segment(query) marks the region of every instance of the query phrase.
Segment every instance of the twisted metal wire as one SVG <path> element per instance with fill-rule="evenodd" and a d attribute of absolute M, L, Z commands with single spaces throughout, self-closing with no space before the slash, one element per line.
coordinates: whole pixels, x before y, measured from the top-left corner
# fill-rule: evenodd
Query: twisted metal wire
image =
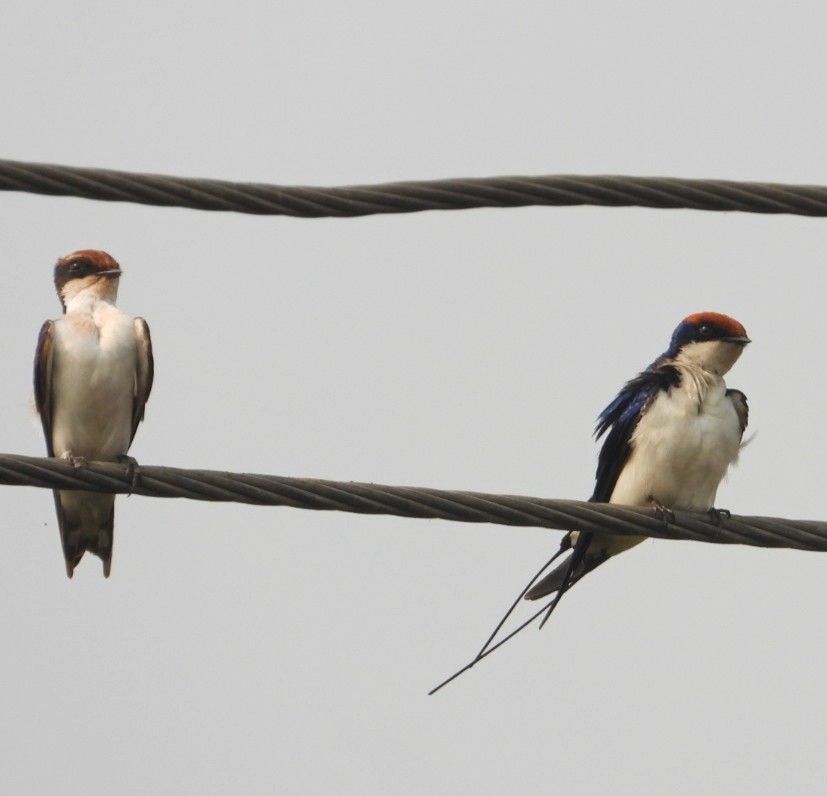
<path fill-rule="evenodd" d="M 93 462 L 80 469 L 58 459 L 0 454 L 0 484 L 135 494 L 147 496 L 282 506 L 304 509 L 390 515 L 415 518 L 435 518 L 457 521 L 584 531 L 769 547 L 780 547 L 827 552 L 827 522 L 808 521 L 734 515 L 715 523 L 708 515 L 678 512 L 667 522 L 652 509 L 576 501 L 324 480 L 141 465 L 139 483 L 132 490 L 132 476 L 123 465 Z"/>
<path fill-rule="evenodd" d="M 405 213 L 485 207 L 556 206 L 572 205 L 629 206 L 827 216 L 827 187 L 739 181 L 620 176 L 524 176 L 416 181 L 345 187 L 283 186 L 176 177 L 100 169 L 0 160 L 0 190 L 15 191 L 206 210 L 304 217 L 350 217 L 386 213 Z"/>

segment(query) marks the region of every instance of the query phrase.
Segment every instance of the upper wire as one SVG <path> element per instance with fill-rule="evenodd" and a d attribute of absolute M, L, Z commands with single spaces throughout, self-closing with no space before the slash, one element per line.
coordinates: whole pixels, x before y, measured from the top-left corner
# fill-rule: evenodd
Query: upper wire
<path fill-rule="evenodd" d="M 378 214 L 497 207 L 592 205 L 609 207 L 686 208 L 699 210 L 827 216 L 827 187 L 821 186 L 706 179 L 593 175 L 509 176 L 410 181 L 370 185 L 326 187 L 278 185 L 193 178 L 7 160 L 0 160 L 0 190 L 216 211 L 303 217 L 351 217 Z"/>

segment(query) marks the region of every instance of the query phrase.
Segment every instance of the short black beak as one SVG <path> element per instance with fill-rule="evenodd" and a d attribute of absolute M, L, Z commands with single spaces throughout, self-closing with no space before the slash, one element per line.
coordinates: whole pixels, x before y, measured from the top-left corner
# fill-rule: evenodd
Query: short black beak
<path fill-rule="evenodd" d="M 108 270 L 99 272 L 99 275 L 107 277 L 119 277 L 122 273 L 120 269 L 112 269 Z"/>
<path fill-rule="evenodd" d="M 750 338 L 743 336 L 735 336 L 731 337 L 723 338 L 723 341 L 739 345 L 745 346 L 751 342 Z"/>

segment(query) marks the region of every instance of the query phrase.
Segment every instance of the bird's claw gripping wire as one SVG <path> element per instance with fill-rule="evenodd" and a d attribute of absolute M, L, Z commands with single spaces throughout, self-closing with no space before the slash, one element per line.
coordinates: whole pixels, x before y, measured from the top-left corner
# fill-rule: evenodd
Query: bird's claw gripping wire
<path fill-rule="evenodd" d="M 88 467 L 88 462 L 86 458 L 82 456 L 77 456 L 70 452 L 72 451 L 68 451 L 60 458 L 62 458 L 76 469 L 82 469 Z"/>
<path fill-rule="evenodd" d="M 650 495 L 647 500 L 654 511 L 658 519 L 668 524 L 676 522 L 674 511 L 660 503 L 654 496 Z"/>
<path fill-rule="evenodd" d="M 126 454 L 121 454 L 117 457 L 119 462 L 127 465 L 127 475 L 131 480 L 129 491 L 127 493 L 127 497 L 132 495 L 139 483 L 141 476 L 141 469 L 139 464 L 135 458 Z"/>
<path fill-rule="evenodd" d="M 713 524 L 720 526 L 724 520 L 729 520 L 731 517 L 731 512 L 727 509 L 721 509 L 714 507 L 708 508 L 707 514 Z"/>

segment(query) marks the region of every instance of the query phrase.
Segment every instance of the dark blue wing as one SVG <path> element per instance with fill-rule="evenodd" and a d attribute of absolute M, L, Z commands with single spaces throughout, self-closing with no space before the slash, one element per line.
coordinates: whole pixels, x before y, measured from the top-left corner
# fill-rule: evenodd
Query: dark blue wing
<path fill-rule="evenodd" d="M 595 434 L 598 439 L 608 432 L 599 455 L 595 489 L 590 501 L 595 502 L 609 502 L 618 478 L 631 453 L 633 433 L 649 402 L 661 391 L 680 384 L 680 371 L 661 357 L 625 385 L 614 400 L 605 408 L 598 418 Z M 524 599 L 535 600 L 557 591 L 558 595 L 550 605 L 549 612 L 557 605 L 562 594 L 582 577 L 608 559 L 610 555 L 603 546 L 596 550 L 593 545 L 594 533 L 579 533 L 572 554 L 525 592 Z M 572 546 L 572 531 L 563 540 L 557 556 Z"/>
<path fill-rule="evenodd" d="M 631 440 L 635 429 L 649 401 L 661 390 L 667 390 L 680 384 L 680 373 L 673 365 L 659 364 L 660 359 L 626 384 L 611 403 L 605 408 L 598 419 L 594 435 L 599 438 L 608 432 L 598 458 L 595 489 L 590 501 L 609 502 L 619 475 L 631 452 Z"/>

